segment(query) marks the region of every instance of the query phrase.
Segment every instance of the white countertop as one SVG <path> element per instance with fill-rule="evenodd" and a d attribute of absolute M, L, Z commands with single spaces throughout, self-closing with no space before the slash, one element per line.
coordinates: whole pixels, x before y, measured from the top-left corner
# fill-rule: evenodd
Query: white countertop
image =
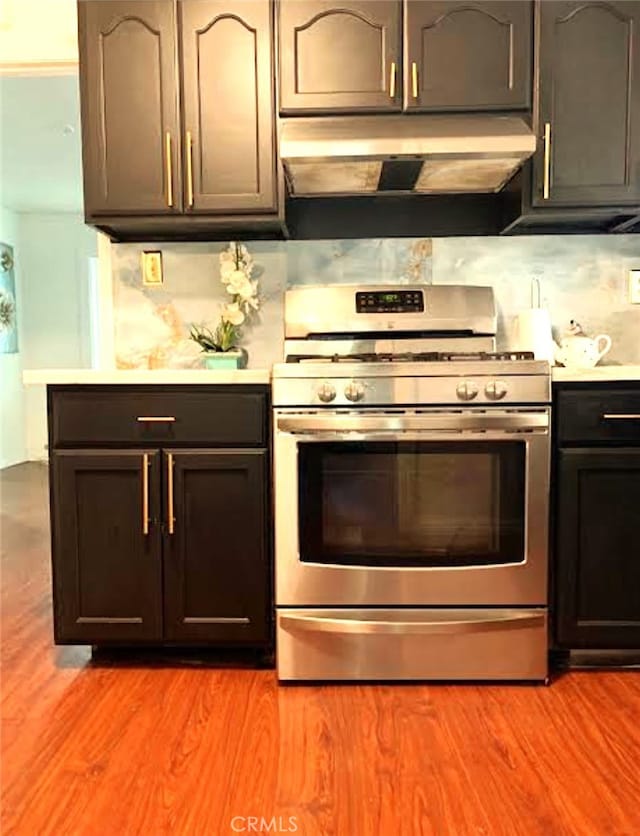
<path fill-rule="evenodd" d="M 23 381 L 25 385 L 54 384 L 184 384 L 192 385 L 197 384 L 209 385 L 214 384 L 269 384 L 271 377 L 270 369 L 255 369 L 223 370 L 191 369 L 127 370 L 110 369 L 106 370 L 86 369 L 37 369 L 23 371 Z"/>
<path fill-rule="evenodd" d="M 23 382 L 27 385 L 58 384 L 196 384 L 269 384 L 271 380 L 271 369 L 214 370 L 196 369 L 125 370 L 111 369 L 104 370 L 86 369 L 36 369 L 23 371 Z M 558 367 L 552 367 L 552 381 L 557 382 L 575 382 L 640 381 L 640 365 L 610 365 L 581 370 Z"/>
<path fill-rule="evenodd" d="M 552 367 L 552 378 L 553 382 L 595 382 L 618 381 L 640 381 L 640 365 L 605 365 L 587 369 L 578 370 L 561 367 Z"/>

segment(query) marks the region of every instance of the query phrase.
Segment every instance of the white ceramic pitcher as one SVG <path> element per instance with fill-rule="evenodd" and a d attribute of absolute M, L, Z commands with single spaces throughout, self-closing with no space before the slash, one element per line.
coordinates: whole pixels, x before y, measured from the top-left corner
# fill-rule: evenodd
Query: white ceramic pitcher
<path fill-rule="evenodd" d="M 563 337 L 555 352 L 555 361 L 568 368 L 579 369 L 586 369 L 595 367 L 600 360 L 610 350 L 612 342 L 608 335 L 602 334 L 592 338 L 581 334 L 579 335 L 568 335 Z"/>

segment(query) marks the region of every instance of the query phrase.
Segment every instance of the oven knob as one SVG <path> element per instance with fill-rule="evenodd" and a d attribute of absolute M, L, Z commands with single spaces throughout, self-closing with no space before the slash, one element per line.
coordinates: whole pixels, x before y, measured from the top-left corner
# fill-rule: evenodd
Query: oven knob
<path fill-rule="evenodd" d="M 356 402 L 361 400 L 364 398 L 365 388 L 363 384 L 357 381 L 351 381 L 345 388 L 344 394 L 349 401 Z"/>
<path fill-rule="evenodd" d="M 508 388 L 506 383 L 501 380 L 495 380 L 487 383 L 485 387 L 485 395 L 491 400 L 501 400 L 506 396 Z"/>
<path fill-rule="evenodd" d="M 478 393 L 478 387 L 476 383 L 472 381 L 463 381 L 458 384 L 456 391 L 458 398 L 462 400 L 469 401 L 475 398 Z"/>
<path fill-rule="evenodd" d="M 318 388 L 317 393 L 319 400 L 325 403 L 328 403 L 334 400 L 336 396 L 336 390 L 333 384 L 325 382 Z"/>

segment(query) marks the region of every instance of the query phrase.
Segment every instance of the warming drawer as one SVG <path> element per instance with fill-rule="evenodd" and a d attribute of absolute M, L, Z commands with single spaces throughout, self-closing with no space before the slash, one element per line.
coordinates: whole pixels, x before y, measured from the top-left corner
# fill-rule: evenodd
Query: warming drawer
<path fill-rule="evenodd" d="M 547 614 L 545 609 L 421 609 L 279 609 L 277 617 L 278 676 L 282 680 L 478 680 L 545 680 L 547 675 Z"/>

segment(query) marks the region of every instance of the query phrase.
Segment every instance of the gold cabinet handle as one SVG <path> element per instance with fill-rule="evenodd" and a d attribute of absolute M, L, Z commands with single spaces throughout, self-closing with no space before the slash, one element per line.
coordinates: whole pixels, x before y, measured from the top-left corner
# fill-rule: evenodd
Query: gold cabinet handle
<path fill-rule="evenodd" d="M 606 413 L 602 416 L 604 420 L 640 420 L 640 414 L 628 413 L 619 414 L 617 413 Z"/>
<path fill-rule="evenodd" d="M 142 458 L 142 529 L 143 535 L 147 536 L 149 533 L 149 527 L 150 523 L 149 516 L 149 456 L 146 452 Z"/>
<path fill-rule="evenodd" d="M 174 203 L 173 198 L 173 175 L 172 152 L 172 140 L 170 132 L 167 131 L 165 137 L 165 158 L 166 170 L 167 192 L 167 204 L 169 208 L 173 208 Z"/>
<path fill-rule="evenodd" d="M 412 70 L 412 95 L 414 99 L 418 99 L 418 69 L 417 62 L 412 62 L 411 68 Z"/>
<path fill-rule="evenodd" d="M 173 416 L 138 416 L 136 420 L 141 423 L 172 423 L 176 421 L 176 418 Z"/>
<path fill-rule="evenodd" d="M 396 95 L 396 85 L 397 65 L 395 61 L 392 61 L 390 67 L 389 95 L 391 99 L 394 99 Z"/>
<path fill-rule="evenodd" d="M 173 536 L 175 529 L 174 502 L 174 459 L 173 454 L 167 452 L 167 513 L 168 533 Z"/>
<path fill-rule="evenodd" d="M 550 198 L 551 150 L 551 123 L 546 122 L 544 126 L 544 163 L 543 186 L 543 199 L 546 200 Z"/>
<path fill-rule="evenodd" d="M 186 131 L 186 140 L 187 150 L 186 154 L 187 176 L 187 199 L 188 207 L 193 207 L 194 203 L 193 165 L 193 141 L 191 131 Z"/>

